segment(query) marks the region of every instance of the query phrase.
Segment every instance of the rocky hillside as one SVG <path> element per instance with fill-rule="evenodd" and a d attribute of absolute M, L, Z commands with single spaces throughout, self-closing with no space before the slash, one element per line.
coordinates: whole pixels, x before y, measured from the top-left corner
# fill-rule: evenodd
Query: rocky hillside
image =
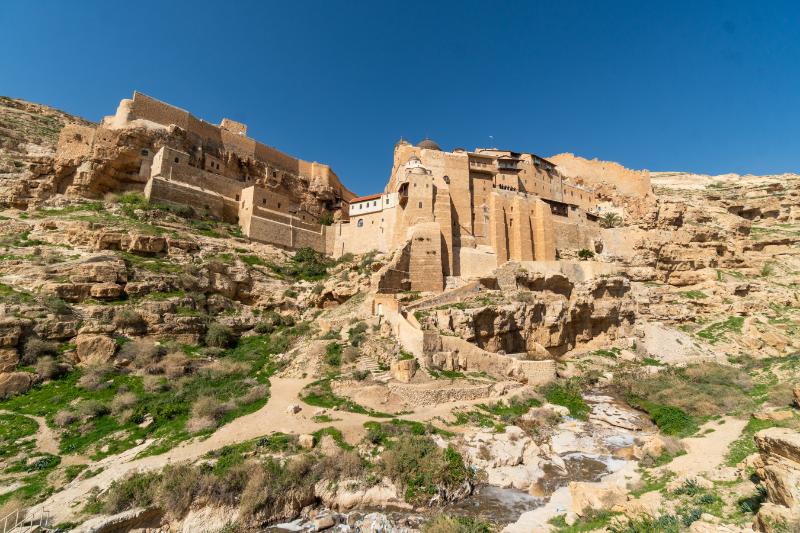
<path fill-rule="evenodd" d="M 21 509 L 21 525 L 42 522 L 45 531 L 254 531 L 278 524 L 293 530 L 472 532 L 781 532 L 800 528 L 800 303 L 797 289 L 800 282 L 800 176 L 722 177 L 651 173 L 654 194 L 640 200 L 611 186 L 604 192 L 624 216 L 609 217 L 593 249 L 564 251 L 556 264 L 510 263 L 482 279 L 465 280 L 441 294 L 400 293 L 395 323 L 388 307 L 378 312 L 373 276 L 393 260 L 374 253 L 333 261 L 307 249 L 288 251 L 243 239 L 236 227 L 189 210 L 148 203 L 142 196 L 105 181 L 103 195 L 59 188 L 59 163 L 53 160 L 54 140 L 63 122 L 80 120 L 41 106 L 5 99 L 0 102 L 2 137 L 0 260 L 0 519 Z M 615 165 L 600 163 L 605 172 L 644 176 Z M 541 381 L 519 369 L 541 363 Z M 409 339 L 419 337 L 422 351 L 412 354 Z"/>
<path fill-rule="evenodd" d="M 61 129 L 68 123 L 91 125 L 88 121 L 45 106 L 7 97 L 0 97 L 0 205 L 25 208 L 33 198 L 45 196 L 53 193 L 51 180 L 55 170 L 54 163 L 55 149 Z"/>

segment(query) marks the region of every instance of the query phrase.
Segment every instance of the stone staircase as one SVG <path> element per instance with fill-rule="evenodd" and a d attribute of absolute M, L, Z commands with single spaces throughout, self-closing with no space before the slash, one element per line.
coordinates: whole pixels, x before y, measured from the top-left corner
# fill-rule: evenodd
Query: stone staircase
<path fill-rule="evenodd" d="M 367 370 L 371 373 L 370 377 L 374 380 L 383 383 L 389 382 L 392 378 L 391 373 L 387 370 L 382 370 L 378 362 L 374 357 L 362 356 L 355 367 L 359 370 Z"/>

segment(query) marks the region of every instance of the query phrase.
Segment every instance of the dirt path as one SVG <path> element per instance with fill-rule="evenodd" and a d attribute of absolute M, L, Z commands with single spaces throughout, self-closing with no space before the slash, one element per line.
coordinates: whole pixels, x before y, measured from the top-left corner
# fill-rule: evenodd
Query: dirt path
<path fill-rule="evenodd" d="M 719 468 L 722 464 L 732 442 L 739 437 L 747 422 L 733 417 L 724 417 L 718 420 L 711 421 L 703 425 L 700 430 L 701 436 L 682 439 L 687 453 L 674 459 L 669 463 L 654 470 L 659 473 L 668 470 L 679 474 L 707 473 Z M 713 429 L 713 431 L 703 434 L 707 429 Z"/>
<path fill-rule="evenodd" d="M 339 411 L 329 411 L 329 415 L 336 421 L 320 423 L 312 419 L 317 408 L 302 403 L 298 397 L 301 390 L 314 380 L 309 378 L 271 378 L 270 399 L 262 409 L 241 417 L 222 427 L 206 439 L 189 441 L 161 455 L 139 458 L 135 457 L 152 443 L 148 442 L 117 455 L 108 457 L 89 465 L 92 470 L 103 468 L 100 473 L 88 479 L 76 479 L 36 508 L 41 508 L 50 513 L 56 523 L 73 520 L 90 490 L 95 487 L 104 490 L 114 481 L 132 472 L 159 469 L 171 463 L 197 459 L 211 451 L 278 431 L 289 434 L 311 433 L 324 427 L 333 426 L 340 430 L 347 442 L 356 443 L 366 432 L 363 423 L 371 419 L 368 415 Z M 448 416 L 454 407 L 476 403 L 486 400 L 455 402 L 426 407 L 401 418 L 425 422 L 437 416 Z M 292 404 L 298 404 L 303 408 L 298 414 L 289 414 L 288 407 Z"/>
<path fill-rule="evenodd" d="M 58 438 L 55 433 L 46 423 L 44 417 L 27 414 L 23 414 L 5 410 L 0 410 L 0 413 L 7 414 L 14 414 L 27 417 L 36 421 L 38 425 L 38 429 L 35 435 L 36 448 L 38 452 L 56 455 L 60 455 L 62 459 L 61 464 L 64 465 L 78 464 L 90 462 L 88 458 L 76 455 L 63 455 L 59 450 Z"/>

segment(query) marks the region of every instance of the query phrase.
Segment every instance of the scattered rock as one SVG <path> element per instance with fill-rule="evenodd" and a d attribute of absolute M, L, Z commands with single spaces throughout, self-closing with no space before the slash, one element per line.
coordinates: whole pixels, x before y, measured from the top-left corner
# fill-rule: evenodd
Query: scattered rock
<path fill-rule="evenodd" d="M 298 437 L 298 444 L 303 448 L 310 449 L 314 447 L 314 436 L 310 434 L 303 434 Z"/>
<path fill-rule="evenodd" d="M 80 334 L 75 339 L 77 357 L 79 363 L 86 364 L 108 363 L 113 357 L 117 347 L 114 339 L 104 335 L 84 334 Z"/>

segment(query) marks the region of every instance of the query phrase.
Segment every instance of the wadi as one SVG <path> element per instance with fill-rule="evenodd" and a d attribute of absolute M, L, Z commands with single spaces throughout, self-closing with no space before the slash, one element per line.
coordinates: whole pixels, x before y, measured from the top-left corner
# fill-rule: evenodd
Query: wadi
<path fill-rule="evenodd" d="M 543 156 L 511 149 L 442 147 L 433 139 L 398 140 L 372 195 L 357 196 L 329 164 L 295 158 L 279 149 L 281 138 L 252 139 L 245 123 L 225 118 L 218 125 L 137 91 L 97 123 L 16 98 L 0 97 L 0 524 L 3 532 L 192 532 L 301 531 L 467 533 L 492 532 L 725 533 L 800 532 L 800 175 L 708 175 L 640 170 L 568 153 Z"/>

